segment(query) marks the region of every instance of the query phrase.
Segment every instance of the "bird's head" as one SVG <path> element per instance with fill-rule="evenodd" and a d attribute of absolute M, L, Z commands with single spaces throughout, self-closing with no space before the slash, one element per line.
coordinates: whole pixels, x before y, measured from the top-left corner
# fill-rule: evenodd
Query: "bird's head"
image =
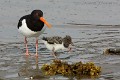
<path fill-rule="evenodd" d="M 64 46 L 66 49 L 67 47 L 69 52 L 70 52 L 72 48 L 72 46 L 75 44 L 73 44 L 71 36 L 67 35 L 65 35 L 67 36 L 63 38 Z"/>
<path fill-rule="evenodd" d="M 35 20 L 39 20 L 43 22 L 45 23 L 43 24 L 46 24 L 48 28 L 51 28 L 51 25 L 45 20 L 43 16 L 43 12 L 40 10 L 33 10 L 31 13 L 31 17 Z"/>

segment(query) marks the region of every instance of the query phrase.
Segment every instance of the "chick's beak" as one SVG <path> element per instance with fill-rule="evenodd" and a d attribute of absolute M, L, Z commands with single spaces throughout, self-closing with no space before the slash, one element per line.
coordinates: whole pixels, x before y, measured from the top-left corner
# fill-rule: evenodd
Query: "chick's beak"
<path fill-rule="evenodd" d="M 72 44 L 70 44 L 68 48 L 68 52 L 71 52 L 72 50 Z"/>
<path fill-rule="evenodd" d="M 51 28 L 51 25 L 42 17 L 40 17 L 40 20 L 46 24 L 48 28 Z"/>
<path fill-rule="evenodd" d="M 73 42 L 71 42 L 71 46 L 74 46 Z"/>
<path fill-rule="evenodd" d="M 68 49 L 68 52 L 71 52 L 72 48 L 70 46 Z"/>

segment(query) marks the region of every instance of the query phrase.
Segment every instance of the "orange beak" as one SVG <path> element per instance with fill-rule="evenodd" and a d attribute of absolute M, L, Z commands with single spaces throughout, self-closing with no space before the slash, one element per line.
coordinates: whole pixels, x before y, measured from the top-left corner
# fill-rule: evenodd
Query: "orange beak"
<path fill-rule="evenodd" d="M 49 28 L 51 28 L 51 25 L 42 17 L 40 17 L 40 20 L 45 23 L 48 27 Z"/>

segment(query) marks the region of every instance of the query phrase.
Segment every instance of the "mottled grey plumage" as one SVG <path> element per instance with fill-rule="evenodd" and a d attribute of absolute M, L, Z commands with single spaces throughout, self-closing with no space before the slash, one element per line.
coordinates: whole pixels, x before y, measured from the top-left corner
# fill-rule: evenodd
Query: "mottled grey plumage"
<path fill-rule="evenodd" d="M 56 44 L 54 43 L 58 44 L 62 44 L 63 42 L 64 47 L 67 47 L 65 48 L 69 47 L 69 44 L 72 44 L 72 40 L 70 36 L 69 35 L 65 35 L 67 36 L 63 38 L 58 36 L 50 37 L 43 37 L 43 40 L 47 41 L 49 44 Z"/>
<path fill-rule="evenodd" d="M 69 35 L 65 35 L 67 36 L 63 38 L 63 43 L 64 47 L 68 48 L 70 44 L 74 44 L 72 43 L 72 39 Z"/>
<path fill-rule="evenodd" d="M 47 41 L 49 44 L 54 44 L 54 43 L 58 44 L 62 44 L 62 38 L 57 36 L 53 36 L 55 37 L 43 37 L 43 40 Z"/>

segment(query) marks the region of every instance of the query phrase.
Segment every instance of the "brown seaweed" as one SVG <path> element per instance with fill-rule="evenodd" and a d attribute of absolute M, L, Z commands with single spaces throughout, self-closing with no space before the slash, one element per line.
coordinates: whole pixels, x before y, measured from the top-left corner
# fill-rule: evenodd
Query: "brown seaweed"
<path fill-rule="evenodd" d="M 101 71 L 101 67 L 97 66 L 92 62 L 82 63 L 83 62 L 78 62 L 73 64 L 69 64 L 66 62 L 59 60 L 52 60 L 54 61 L 50 64 L 44 64 L 41 69 L 44 74 L 44 75 L 49 76 L 53 76 L 59 74 L 63 76 L 69 76 L 67 77 L 72 76 L 78 76 L 76 77 L 83 76 L 87 76 L 89 77 L 94 76 L 92 77 L 96 76 L 99 76 Z"/>

